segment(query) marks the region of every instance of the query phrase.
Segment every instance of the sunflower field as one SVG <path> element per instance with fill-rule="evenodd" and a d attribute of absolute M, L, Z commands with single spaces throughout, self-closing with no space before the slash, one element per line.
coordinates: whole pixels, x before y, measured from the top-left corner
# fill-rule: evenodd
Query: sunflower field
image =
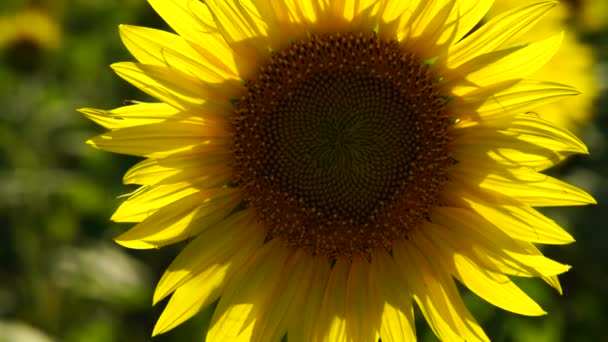
<path fill-rule="evenodd" d="M 0 102 L 6 105 L 0 114 L 0 342 L 357 341 L 608 341 L 608 209 L 608 0 L 563 0 L 559 1 L 487 0 L 1 0 L 0 5 Z"/>

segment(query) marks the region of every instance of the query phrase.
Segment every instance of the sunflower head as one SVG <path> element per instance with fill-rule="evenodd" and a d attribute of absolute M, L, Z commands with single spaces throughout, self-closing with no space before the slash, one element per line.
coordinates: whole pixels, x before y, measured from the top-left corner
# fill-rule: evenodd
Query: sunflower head
<path fill-rule="evenodd" d="M 338 255 L 367 254 L 380 247 L 391 249 L 391 241 L 400 236 L 405 236 L 421 218 L 428 217 L 430 208 L 436 203 L 450 160 L 447 150 L 449 119 L 444 109 L 446 102 L 439 93 L 436 77 L 422 61 L 400 49 L 398 40 L 383 40 L 370 31 L 366 34 L 334 34 L 314 35 L 269 58 L 268 63 L 260 68 L 256 80 L 248 83 L 246 95 L 236 104 L 233 120 L 233 162 L 237 183 L 244 191 L 245 200 L 269 227 L 269 235 L 282 239 L 294 246 L 306 248 L 313 254 Z"/>
<path fill-rule="evenodd" d="M 207 337 L 211 341 L 242 340 L 277 341 L 286 336 L 288 341 L 398 341 L 415 339 L 413 301 L 418 305 L 434 333 L 443 340 L 488 340 L 462 302 L 454 278 L 489 302 L 504 309 L 526 315 L 539 315 L 545 312 L 510 280 L 510 276 L 540 277 L 561 292 L 556 276 L 570 268 L 544 257 L 534 243 L 562 244 L 574 241 L 571 236 L 532 207 L 541 206 L 579 205 L 595 202 L 587 193 L 540 172 L 574 154 L 588 152 L 583 143 L 571 134 L 533 114 L 534 107 L 578 92 L 569 86 L 525 78 L 549 60 L 561 43 L 560 33 L 521 45 L 526 32 L 556 4 L 552 2 L 533 3 L 503 13 L 471 32 L 492 5 L 492 1 L 438 1 L 364 0 L 326 1 L 149 0 L 151 4 L 178 34 L 140 27 L 121 26 L 122 39 L 139 63 L 118 63 L 112 67 L 123 78 L 158 99 L 159 103 L 140 103 L 111 110 L 81 109 L 84 114 L 110 130 L 88 142 L 96 148 L 148 158 L 129 169 L 124 182 L 143 186 L 119 207 L 112 220 L 138 224 L 115 239 L 130 248 L 155 248 L 184 240 L 191 240 L 161 278 L 154 296 L 155 303 L 172 295 L 153 333 L 164 333 L 219 299 Z"/>

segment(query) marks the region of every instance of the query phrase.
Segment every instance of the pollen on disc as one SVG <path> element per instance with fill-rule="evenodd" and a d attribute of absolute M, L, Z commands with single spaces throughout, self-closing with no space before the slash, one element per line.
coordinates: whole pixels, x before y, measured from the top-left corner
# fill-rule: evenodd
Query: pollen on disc
<path fill-rule="evenodd" d="M 313 253 L 332 256 L 369 253 L 376 248 L 390 248 L 393 241 L 407 236 L 408 232 L 428 216 L 429 210 L 436 204 L 439 191 L 445 180 L 446 168 L 452 162 L 446 151 L 448 119 L 444 109 L 445 104 L 438 92 L 436 79 L 424 64 L 412 54 L 404 51 L 396 40 L 384 40 L 373 34 L 352 34 L 316 34 L 307 39 L 295 42 L 286 50 L 272 54 L 267 63 L 259 68 L 257 78 L 247 83 L 247 93 L 236 103 L 232 123 L 234 136 L 232 145 L 233 163 L 238 186 L 244 190 L 246 204 L 255 210 L 259 218 L 268 228 L 269 237 L 282 239 L 291 245 L 308 249 Z"/>

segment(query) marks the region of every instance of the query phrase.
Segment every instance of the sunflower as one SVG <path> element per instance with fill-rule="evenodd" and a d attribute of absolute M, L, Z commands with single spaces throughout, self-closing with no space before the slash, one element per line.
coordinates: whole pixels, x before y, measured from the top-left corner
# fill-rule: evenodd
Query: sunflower
<path fill-rule="evenodd" d="M 56 49 L 60 47 L 62 39 L 62 32 L 60 24 L 53 17 L 46 13 L 37 9 L 24 9 L 15 13 L 2 15 L 4 14 L 0 13 L 0 57 L 3 62 L 13 70 L 26 71 L 32 71 L 41 65 L 43 54 Z"/>
<path fill-rule="evenodd" d="M 154 336 L 174 328 L 207 306 L 217 302 L 207 336 L 208 341 L 279 341 L 286 335 L 288 341 L 414 341 L 414 301 L 436 335 L 443 340 L 489 340 L 459 297 L 456 279 L 491 304 L 522 315 L 541 315 L 546 312 L 512 282 L 510 276 L 539 277 L 561 292 L 557 276 L 570 268 L 543 256 L 534 244 L 568 244 L 574 238 L 532 207 L 594 204 L 591 195 L 540 172 L 576 153 L 588 153 L 584 144 L 573 135 L 533 113 L 533 107 L 579 92 L 559 83 L 525 79 L 555 54 L 563 37 L 559 33 L 528 44 L 512 44 L 556 4 L 544 1 L 508 11 L 471 33 L 493 1 L 439 1 L 366 0 L 356 1 L 150 0 L 150 4 L 178 34 L 148 28 L 120 26 L 121 38 L 139 63 L 119 63 L 112 66 L 118 75 L 161 102 L 139 103 L 111 110 L 81 109 L 86 116 L 110 130 L 87 143 L 102 150 L 148 158 L 129 169 L 123 182 L 141 185 L 111 216 L 115 222 L 138 222 L 134 227 L 114 239 L 120 244 L 135 249 L 153 249 L 183 241 L 189 241 L 161 278 L 154 294 L 154 304 L 171 295 L 153 331 Z"/>
<path fill-rule="evenodd" d="M 26 9 L 11 15 L 0 15 L 0 50 L 16 45 L 30 46 L 42 49 L 54 49 L 59 47 L 62 36 L 60 25 L 51 17 L 48 14 L 36 9 Z"/>

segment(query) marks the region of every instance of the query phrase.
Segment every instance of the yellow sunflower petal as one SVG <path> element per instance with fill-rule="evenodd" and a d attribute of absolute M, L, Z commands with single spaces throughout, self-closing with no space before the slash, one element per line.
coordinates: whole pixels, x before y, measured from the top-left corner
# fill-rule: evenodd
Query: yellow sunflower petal
<path fill-rule="evenodd" d="M 211 0 L 206 2 L 211 14 L 214 18 L 218 28 L 229 43 L 241 42 L 251 39 L 257 39 L 268 36 L 268 29 L 267 24 L 263 21 L 259 12 L 256 6 L 252 1 L 248 0 L 239 1 L 233 0 L 221 1 Z"/>
<path fill-rule="evenodd" d="M 227 280 L 232 276 L 234 267 L 240 266 L 229 262 L 225 264 L 219 263 L 210 267 L 197 275 L 189 281 L 180 285 L 171 298 L 155 324 L 152 334 L 153 337 L 171 330 L 196 314 L 203 308 L 219 298 Z"/>
<path fill-rule="evenodd" d="M 449 241 L 445 240 L 439 234 L 431 234 L 426 230 L 421 230 L 422 235 L 426 235 L 415 241 L 425 252 L 434 254 L 449 271 L 452 274 L 462 283 L 478 295 L 491 304 L 509 311 L 524 315 L 535 316 L 546 314 L 544 310 L 518 287 L 504 274 L 481 268 L 476 262 L 465 256 L 459 253 L 457 248 L 452 247 Z"/>
<path fill-rule="evenodd" d="M 325 289 L 331 272 L 328 260 L 323 256 L 316 256 L 312 258 L 313 275 L 307 291 L 303 290 L 296 292 L 296 298 L 294 298 L 294 306 L 290 308 L 290 312 L 287 316 L 287 322 L 288 340 L 291 342 L 305 342 L 312 341 L 315 333 L 315 326 L 321 306 Z M 295 306 L 295 303 L 302 303 L 301 306 Z"/>
<path fill-rule="evenodd" d="M 125 174 L 123 178 L 123 184 L 134 184 L 149 185 L 177 183 L 199 179 L 207 179 L 207 182 L 213 184 L 219 184 L 231 179 L 229 166 L 226 165 L 229 158 L 228 154 L 218 154 L 214 155 L 206 154 L 189 154 L 181 155 L 177 155 L 173 155 L 169 158 L 157 159 L 148 159 L 138 163 L 129 169 Z"/>
<path fill-rule="evenodd" d="M 455 33 L 450 40 L 452 42 L 456 42 L 460 41 L 462 37 L 469 33 L 482 19 L 490 8 L 491 8 L 495 0 L 467 0 L 463 1 L 461 0 L 456 3 L 455 9 L 457 9 L 451 13 L 451 18 L 446 22 L 451 23 L 457 23 Z"/>
<path fill-rule="evenodd" d="M 436 5 L 441 6 L 436 8 L 437 12 L 429 17 L 433 19 L 425 30 L 424 39 L 435 42 L 434 44 L 440 47 L 444 50 L 450 45 L 460 40 L 463 36 L 471 31 L 480 21 L 490 8 L 494 1 L 464 0 L 454 1 L 436 1 Z M 428 35 L 429 32 L 433 32 L 432 36 Z M 429 52 L 433 49 L 429 47 Z"/>
<path fill-rule="evenodd" d="M 205 8 L 204 4 L 198 1 L 186 0 L 147 0 L 154 9 L 163 19 L 167 23 L 181 36 L 190 41 L 198 42 L 202 34 L 209 33 L 217 33 L 217 27 L 210 17 L 205 21 Z"/>
<path fill-rule="evenodd" d="M 457 136 L 452 145 L 453 157 L 460 162 L 455 168 L 465 168 L 489 170 L 501 168 L 508 168 L 513 170 L 520 169 L 524 172 L 528 172 L 532 169 L 537 171 L 541 171 L 555 165 L 571 155 L 579 153 L 583 154 L 587 153 L 586 146 L 567 132 L 562 138 L 549 129 L 539 129 L 524 127 L 520 129 L 511 128 L 504 130 L 493 128 L 478 127 L 467 131 L 467 133 Z"/>
<path fill-rule="evenodd" d="M 429 261 L 414 243 L 396 243 L 393 247 L 394 258 L 404 274 L 408 283 L 411 287 L 414 298 L 431 328 L 440 339 L 448 341 L 488 341 L 488 338 L 462 302 L 460 295 L 452 279 L 445 270 L 439 269 L 437 265 Z"/>
<path fill-rule="evenodd" d="M 529 316 L 537 316 L 547 314 L 542 308 L 506 276 L 500 273 L 482 269 L 473 261 L 462 256 L 454 255 L 454 275 L 467 287 L 489 303 L 506 310 L 516 313 Z"/>
<path fill-rule="evenodd" d="M 485 193 L 489 192 L 490 196 L 487 198 L 491 201 L 492 192 L 504 193 L 527 205 L 534 206 L 566 206 L 596 204 L 595 200 L 586 192 L 576 187 L 552 177 L 539 173 L 531 171 L 527 173 L 522 172 L 512 173 L 505 170 L 498 173 L 485 174 L 483 170 L 473 170 L 469 169 L 455 168 L 452 177 L 466 187 L 483 199 Z"/>
<path fill-rule="evenodd" d="M 506 168 L 515 172 L 528 172 L 531 170 L 541 171 L 553 166 L 561 162 L 575 152 L 569 152 L 553 151 L 533 144 L 529 144 L 529 149 L 524 151 L 517 149 L 527 144 L 515 140 L 512 136 L 501 135 L 498 131 L 488 135 L 499 138 L 486 146 L 474 144 L 472 139 L 462 142 L 462 148 L 455 151 L 452 156 L 459 162 L 454 168 L 463 168 L 466 163 L 466 168 L 475 168 L 488 170 L 494 168 Z M 485 142 L 490 140 L 479 140 Z"/>
<path fill-rule="evenodd" d="M 226 287 L 226 285 L 234 275 L 262 244 L 263 234 L 258 234 L 249 241 L 240 241 L 238 246 L 224 246 L 229 247 L 230 254 L 223 252 L 224 256 L 223 258 L 211 260 L 213 263 L 203 271 L 184 283 L 180 283 L 171 298 L 154 328 L 153 336 L 170 330 L 190 318 L 197 313 L 204 307 L 212 303 L 219 298 Z M 220 242 L 216 240 L 212 242 Z"/>
<path fill-rule="evenodd" d="M 153 297 L 153 304 L 157 303 L 182 285 L 198 275 L 213 268 L 213 272 L 218 272 L 221 266 L 230 264 L 234 268 L 236 264 L 240 264 L 262 244 L 264 236 L 263 228 L 258 225 L 250 209 L 233 214 L 226 219 L 206 229 L 184 248 L 168 267 L 159 281 Z"/>
<path fill-rule="evenodd" d="M 204 307 L 217 300 L 223 291 L 227 283 L 234 274 L 255 251 L 261 247 L 263 239 L 261 232 L 251 232 L 243 238 L 244 234 L 226 234 L 226 230 L 222 230 L 215 228 L 207 231 L 216 230 L 212 233 L 204 232 L 183 251 L 167 270 L 159 283 L 155 292 L 155 303 L 171 292 L 175 291 L 154 327 L 153 336 L 169 331 L 199 312 Z M 233 232 L 242 233 L 237 229 L 232 229 Z M 190 255 L 194 257 L 190 259 L 185 256 Z M 213 237 L 213 240 L 202 241 Z M 213 251 L 205 250 L 210 247 Z"/>
<path fill-rule="evenodd" d="M 208 227 L 225 218 L 240 202 L 240 195 L 238 190 L 214 189 L 199 192 L 180 199 L 159 209 L 140 223 L 114 239 L 118 243 L 129 248 L 140 249 L 157 248 L 184 240 L 199 233 Z"/>
<path fill-rule="evenodd" d="M 395 33 L 392 31 L 399 32 L 403 31 L 405 26 L 410 19 L 413 12 L 417 5 L 418 0 L 409 1 L 393 0 L 386 0 L 380 18 L 384 25 L 381 26 L 379 34 L 391 37 Z"/>
<path fill-rule="evenodd" d="M 172 28 L 192 46 L 204 59 L 218 68 L 223 68 L 224 71 L 232 75 L 238 75 L 242 65 L 250 65 L 249 61 L 237 60 L 233 51 L 220 33 L 207 6 L 203 2 L 199 1 L 163 0 L 149 0 L 151 5 Z"/>
<path fill-rule="evenodd" d="M 424 34 L 431 33 L 435 34 L 443 28 L 441 21 L 445 22 L 455 4 L 455 1 L 445 0 L 431 0 L 429 1 L 417 1 L 417 6 L 413 14 L 410 18 L 411 21 L 408 24 L 408 29 L 407 35 L 402 38 L 414 38 Z"/>
<path fill-rule="evenodd" d="M 223 105 L 229 111 L 231 94 L 237 94 L 241 88 L 240 83 L 227 81 L 219 85 L 210 84 L 178 70 L 156 65 L 149 65 L 127 62 L 113 64 L 112 67 L 119 76 L 148 94 L 163 102 L 182 110 L 193 109 L 201 109 L 206 104 L 211 102 L 217 106 Z M 224 99 L 225 103 L 218 102 L 214 99 Z"/>
<path fill-rule="evenodd" d="M 284 3 L 288 10 L 289 14 L 293 17 L 296 22 L 310 24 L 316 22 L 318 19 L 317 6 L 317 2 L 314 0 L 285 0 Z"/>
<path fill-rule="evenodd" d="M 475 125 L 463 128 L 461 132 L 455 132 L 456 138 L 455 145 L 463 144 L 470 148 L 475 144 L 481 144 L 489 141 L 489 144 L 499 144 L 491 140 L 498 139 L 507 149 L 510 147 L 514 150 L 520 150 L 519 155 L 522 156 L 522 162 L 527 159 L 526 154 L 540 149 L 544 149 L 552 151 L 558 155 L 562 152 L 581 153 L 586 154 L 588 151 L 584 143 L 573 134 L 554 124 L 532 113 L 527 114 L 506 115 L 480 121 L 477 126 Z M 512 161 L 516 162 L 517 158 Z"/>
<path fill-rule="evenodd" d="M 513 239 L 494 225 L 467 209 L 443 207 L 436 209 L 431 218 L 432 222 L 438 225 L 430 225 L 426 228 L 437 234 L 441 234 L 446 239 L 462 254 L 486 268 L 494 271 L 511 275 L 534 277 L 548 277 L 563 273 L 570 269 L 570 266 L 561 264 L 545 257 L 530 243 Z"/>
<path fill-rule="evenodd" d="M 503 56 L 501 51 L 487 53 L 474 58 L 463 64 L 450 72 L 450 75 L 445 75 L 447 80 L 443 87 L 450 88 L 452 93 L 457 96 L 465 94 L 471 91 L 510 79 L 517 79 L 528 76 L 537 70 L 549 60 L 560 47 L 563 36 L 563 34 L 559 34 L 541 41 L 518 47 L 502 50 L 508 52 Z"/>
<path fill-rule="evenodd" d="M 323 1 L 307 0 L 306 2 L 311 2 L 314 12 L 318 12 L 316 16 L 318 19 L 316 23 L 308 26 L 316 27 L 315 31 L 324 32 L 363 32 L 378 31 L 379 20 L 378 15 L 383 4 L 382 2 L 374 0 L 362 0 L 346 1 L 342 0 L 334 1 Z M 307 27 L 299 27 L 300 31 L 307 31 Z"/>
<path fill-rule="evenodd" d="M 222 129 L 210 127 L 205 124 L 196 124 L 188 122 L 167 121 L 161 123 L 129 127 L 108 132 L 91 139 L 87 143 L 96 148 L 117 153 L 154 158 L 165 157 L 174 153 L 192 151 L 198 146 L 218 146 L 225 147 L 228 143 L 227 133 Z"/>
<path fill-rule="evenodd" d="M 302 250 L 299 250 L 294 253 L 279 276 L 276 289 L 273 293 L 279 293 L 281 297 L 277 296 L 272 297 L 267 305 L 267 309 L 260 321 L 254 328 L 252 337 L 252 341 L 280 341 L 287 331 L 287 327 L 290 316 L 297 320 L 302 314 L 301 309 L 306 299 L 302 294 L 306 293 L 313 278 L 314 265 L 312 257 Z"/>
<path fill-rule="evenodd" d="M 236 53 L 242 58 L 248 58 L 249 65 L 258 65 L 262 57 L 268 55 L 268 49 L 272 46 L 272 42 L 268 41 L 269 30 L 279 30 L 279 27 L 269 27 L 268 23 L 264 21 L 254 3 L 249 0 L 240 1 L 234 0 L 210 0 L 205 2 L 218 27 L 224 38 Z"/>
<path fill-rule="evenodd" d="M 455 132 L 455 139 L 453 145 L 454 157 L 462 162 L 457 168 L 473 163 L 483 167 L 471 167 L 470 169 L 478 170 L 482 169 L 490 170 L 499 165 L 492 166 L 493 160 L 501 166 L 514 169 L 522 167 L 540 171 L 556 164 L 574 153 L 587 154 L 588 150 L 584 143 L 571 133 L 533 114 L 520 114 L 515 116 L 505 115 L 491 119 L 483 120 L 478 123 Z"/>
<path fill-rule="evenodd" d="M 226 72 L 225 69 L 216 67 L 209 61 L 202 58 L 203 56 L 196 51 L 181 37 L 165 31 L 135 26 L 121 25 L 120 30 L 122 41 L 132 54 L 140 63 L 153 65 L 164 66 L 176 69 L 193 77 L 198 78 L 206 82 L 215 83 L 221 83 L 228 79 L 239 79 L 235 74 Z"/>
<path fill-rule="evenodd" d="M 130 195 L 129 193 L 129 198 L 120 205 L 111 218 L 112 221 L 119 222 L 140 222 L 154 213 L 160 208 L 184 197 L 200 191 L 189 182 L 184 182 L 167 185 L 149 186 L 142 186 Z"/>
<path fill-rule="evenodd" d="M 517 135 L 519 140 L 535 144 L 558 151 L 576 151 L 587 155 L 588 151 L 586 145 L 577 137 L 563 128 L 544 119 L 533 113 L 527 113 L 514 116 L 502 116 L 498 118 L 485 120 L 480 123 L 482 129 L 486 127 L 491 128 L 498 129 L 508 134 Z"/>
<path fill-rule="evenodd" d="M 346 290 L 345 311 L 347 334 L 347 340 L 354 341 L 377 341 L 379 336 L 378 329 L 381 324 L 381 307 L 380 302 L 373 302 L 369 299 L 377 289 L 373 287 L 375 283 L 371 280 L 373 275 L 370 266 L 370 262 L 359 256 L 353 258 L 348 277 Z"/>
<path fill-rule="evenodd" d="M 404 280 L 399 277 L 400 273 L 394 271 L 397 267 L 393 259 L 383 251 L 374 255 L 372 261 L 372 268 L 376 269 L 376 276 L 375 280 L 379 289 L 379 295 L 383 300 L 383 309 L 382 320 L 380 328 L 380 335 L 383 342 L 416 341 L 416 336 L 414 314 L 412 302 L 407 285 Z"/>
<path fill-rule="evenodd" d="M 346 300 L 346 290 L 350 265 L 350 260 L 343 258 L 339 258 L 336 262 L 332 269 L 325 289 L 321 306 L 317 319 L 317 324 L 313 332 L 318 336 L 313 340 L 326 341 L 347 341 L 347 330 L 345 314 Z"/>
<path fill-rule="evenodd" d="M 542 277 L 543 281 L 544 281 L 552 287 L 561 295 L 563 294 L 563 291 L 561 285 L 557 276 L 552 276 L 548 277 Z"/>
<path fill-rule="evenodd" d="M 348 1 L 344 0 L 336 0 L 334 1 L 318 1 L 321 3 L 325 3 L 326 5 L 326 10 L 324 14 L 331 18 L 332 17 L 342 18 L 345 13 L 345 9 L 348 5 L 349 7 L 355 4 L 347 4 Z M 353 3 L 357 0 L 353 1 L 350 1 Z"/>
<path fill-rule="evenodd" d="M 510 236 L 516 239 L 535 243 L 552 244 L 566 244 L 574 242 L 574 238 L 568 233 L 560 227 L 552 220 L 546 217 L 533 208 L 526 206 L 500 205 L 483 201 L 469 195 L 466 195 L 461 198 L 468 206 L 489 222 L 491 222 Z"/>
<path fill-rule="evenodd" d="M 277 32 L 278 36 L 287 33 L 289 34 L 293 32 L 293 26 L 297 25 L 301 19 L 296 9 L 298 8 L 294 2 L 295 1 L 282 1 L 270 0 L 272 1 L 258 2 L 255 5 L 261 17 L 264 21 L 272 23 L 271 25 L 280 25 L 286 32 Z M 307 1 L 302 1 L 302 3 L 310 3 Z"/>
<path fill-rule="evenodd" d="M 206 340 L 211 342 L 236 341 L 251 341 L 255 323 L 263 316 L 273 295 L 282 270 L 291 253 L 290 249 L 280 246 L 280 241 L 274 240 L 266 244 L 237 272 L 224 291 L 213 316 Z"/>
<path fill-rule="evenodd" d="M 297 8 L 293 2 L 289 1 L 265 1 L 255 3 L 255 8 L 259 14 L 261 20 L 265 22 L 268 27 L 274 28 L 274 33 L 268 36 L 273 38 L 268 44 L 275 50 L 280 50 L 288 47 L 292 40 L 302 38 L 306 27 L 302 25 L 300 15 L 296 12 Z"/>
<path fill-rule="evenodd" d="M 472 91 L 461 97 L 454 98 L 448 105 L 452 111 L 474 119 L 487 119 L 493 116 L 502 116 L 506 114 L 528 111 L 538 106 L 556 101 L 564 97 L 576 95 L 581 93 L 572 87 L 558 83 L 529 80 L 510 80 Z"/>
<path fill-rule="evenodd" d="M 375 21 L 380 9 L 381 3 L 375 0 L 357 0 L 359 1 L 351 2 L 347 1 L 344 13 L 345 13 L 344 17 L 348 20 L 360 20 L 364 18 L 367 20 L 373 20 Z"/>
<path fill-rule="evenodd" d="M 466 0 L 456 1 L 442 0 L 440 1 L 419 1 L 420 6 L 413 15 L 414 20 L 407 25 L 414 23 L 421 30 L 419 34 L 414 30 L 409 38 L 420 37 L 416 45 L 418 45 L 415 49 L 419 51 L 429 50 L 429 56 L 422 57 L 433 57 L 433 53 L 439 52 L 433 46 L 439 47 L 444 50 L 448 46 L 459 40 L 479 23 L 479 22 L 492 5 L 493 1 Z M 428 18 L 426 23 L 418 18 Z"/>
<path fill-rule="evenodd" d="M 478 56 L 496 49 L 518 33 L 529 30 L 534 25 L 552 8 L 558 3 L 554 1 L 547 1 L 533 4 L 511 10 L 497 16 L 462 40 L 451 47 L 448 56 L 447 64 L 449 68 L 454 68 Z M 482 15 L 487 14 L 488 6 Z"/>
<path fill-rule="evenodd" d="M 140 103 L 126 106 L 110 110 L 104 110 L 89 108 L 78 109 L 80 112 L 93 121 L 102 126 L 111 130 L 144 125 L 156 123 L 160 123 L 166 120 L 180 117 L 181 111 L 164 103 Z"/>
<path fill-rule="evenodd" d="M 488 127 L 506 130 L 519 131 L 520 129 L 537 130 L 541 131 L 543 130 L 548 131 L 559 139 L 567 136 L 577 141 L 584 146 L 584 144 L 574 135 L 564 128 L 556 124 L 541 117 L 535 111 L 531 111 L 527 112 L 521 112 L 514 114 L 499 115 L 491 117 L 487 117 L 482 120 L 478 120 L 472 123 L 474 125 L 478 125 L 481 127 Z"/>
<path fill-rule="evenodd" d="M 430 0 L 418 2 L 418 6 L 410 18 L 410 22 L 407 24 L 404 32 L 399 33 L 400 37 L 405 49 L 416 52 L 420 58 L 428 58 L 435 57 L 438 53 L 439 46 L 449 44 L 448 37 L 454 37 L 456 34 L 456 29 L 458 25 L 458 21 L 447 23 L 451 13 L 455 11 L 457 0 Z"/>

